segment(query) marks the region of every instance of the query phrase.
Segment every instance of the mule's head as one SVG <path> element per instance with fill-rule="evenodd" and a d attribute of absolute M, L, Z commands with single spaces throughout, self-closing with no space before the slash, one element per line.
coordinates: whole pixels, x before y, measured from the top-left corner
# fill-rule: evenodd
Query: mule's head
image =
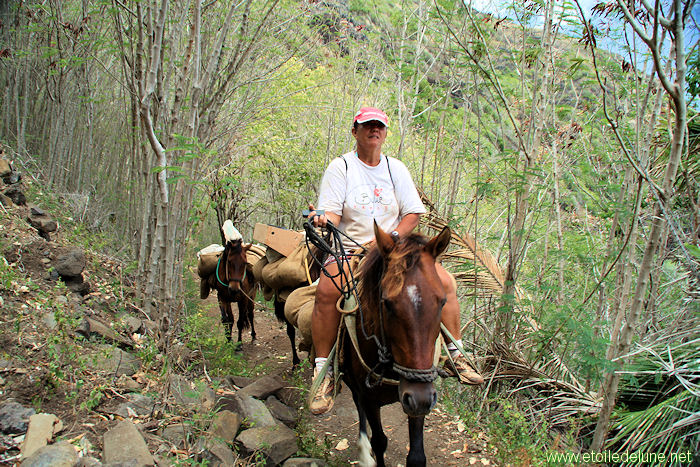
<path fill-rule="evenodd" d="M 448 247 L 451 233 L 447 226 L 439 235 L 430 239 L 414 234 L 395 242 L 390 236 L 375 224 L 375 233 L 378 250 L 383 259 L 384 271 L 380 285 L 384 332 L 393 359 L 396 372 L 400 375 L 399 398 L 405 413 L 410 416 L 425 416 L 437 402 L 437 395 L 432 382 L 436 374 L 434 365 L 435 345 L 440 330 L 441 312 L 446 299 L 446 294 L 435 267 L 436 258 Z"/>
<path fill-rule="evenodd" d="M 246 279 L 247 253 L 252 244 L 243 244 L 242 239 L 236 239 L 227 241 L 224 253 L 223 260 L 224 272 L 219 275 L 226 278 L 224 279 L 230 289 L 234 291 L 240 290 L 242 282 Z"/>

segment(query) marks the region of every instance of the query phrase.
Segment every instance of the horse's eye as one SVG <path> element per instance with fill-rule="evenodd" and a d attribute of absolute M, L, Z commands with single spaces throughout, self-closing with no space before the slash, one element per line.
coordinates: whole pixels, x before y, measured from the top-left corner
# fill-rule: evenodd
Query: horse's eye
<path fill-rule="evenodd" d="M 446 303 L 446 298 L 442 298 L 439 305 L 440 309 L 442 309 Z"/>
<path fill-rule="evenodd" d="M 393 302 L 392 302 L 388 300 L 383 300 L 383 305 L 386 310 L 391 313 L 394 313 L 395 308 Z"/>

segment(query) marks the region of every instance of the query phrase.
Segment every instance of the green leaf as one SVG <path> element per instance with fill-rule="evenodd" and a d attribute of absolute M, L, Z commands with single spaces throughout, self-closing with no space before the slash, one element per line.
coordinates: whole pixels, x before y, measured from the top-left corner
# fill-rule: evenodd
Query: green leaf
<path fill-rule="evenodd" d="M 693 244 L 687 243 L 686 242 L 685 246 L 689 253 L 697 259 L 700 260 L 700 247 L 697 246 Z"/>

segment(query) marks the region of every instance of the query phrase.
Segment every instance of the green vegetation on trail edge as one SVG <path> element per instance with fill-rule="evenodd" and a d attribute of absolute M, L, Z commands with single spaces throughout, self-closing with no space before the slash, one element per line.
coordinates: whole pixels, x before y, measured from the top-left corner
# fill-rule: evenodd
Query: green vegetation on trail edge
<path fill-rule="evenodd" d="M 516 395 L 508 397 L 500 395 L 483 399 L 483 391 L 474 391 L 474 387 L 466 387 L 452 380 L 441 380 L 437 385 L 440 403 L 447 412 L 456 415 L 464 424 L 466 430 L 463 437 L 475 439 L 486 436 L 488 453 L 496 458 L 500 464 L 509 465 L 557 466 L 550 460 L 553 450 L 574 451 L 567 446 L 576 446 L 573 427 L 568 433 L 560 434 L 554 439 L 545 420 L 534 420 L 532 414 L 528 414 L 523 411 Z"/>

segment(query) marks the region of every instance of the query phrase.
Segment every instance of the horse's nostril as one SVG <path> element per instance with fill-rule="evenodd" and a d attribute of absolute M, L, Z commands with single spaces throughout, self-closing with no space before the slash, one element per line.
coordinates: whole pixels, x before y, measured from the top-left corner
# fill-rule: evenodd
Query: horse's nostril
<path fill-rule="evenodd" d="M 411 394 L 407 392 L 403 394 L 402 403 L 405 412 L 407 408 L 408 409 L 412 412 L 416 411 L 415 401 Z"/>

